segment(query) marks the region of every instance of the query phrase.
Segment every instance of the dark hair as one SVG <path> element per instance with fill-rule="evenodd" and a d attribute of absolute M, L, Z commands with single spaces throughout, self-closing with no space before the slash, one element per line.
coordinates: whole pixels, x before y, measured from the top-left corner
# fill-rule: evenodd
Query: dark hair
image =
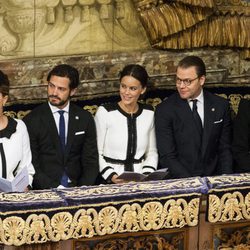
<path fill-rule="evenodd" d="M 8 76 L 5 74 L 0 70 L 0 94 L 1 92 L 3 96 L 5 96 L 9 94 L 9 84 L 10 86 Z"/>
<path fill-rule="evenodd" d="M 188 68 L 194 66 L 196 69 L 197 76 L 200 77 L 204 75 L 206 75 L 206 67 L 204 62 L 200 57 L 196 56 L 188 56 L 184 58 L 178 63 L 178 67 L 184 68 Z"/>
<path fill-rule="evenodd" d="M 69 65 L 65 64 L 61 64 L 56 66 L 49 72 L 49 73 L 47 77 L 47 81 L 50 81 L 51 76 L 56 76 L 65 77 L 69 78 L 70 82 L 69 87 L 71 88 L 69 89 L 74 89 L 78 87 L 79 83 L 79 74 L 77 69 Z"/>
<path fill-rule="evenodd" d="M 138 80 L 141 84 L 143 88 L 147 87 L 149 77 L 147 72 L 145 68 L 143 66 L 136 64 L 129 64 L 124 67 L 120 73 L 120 81 L 125 76 L 131 76 Z"/>

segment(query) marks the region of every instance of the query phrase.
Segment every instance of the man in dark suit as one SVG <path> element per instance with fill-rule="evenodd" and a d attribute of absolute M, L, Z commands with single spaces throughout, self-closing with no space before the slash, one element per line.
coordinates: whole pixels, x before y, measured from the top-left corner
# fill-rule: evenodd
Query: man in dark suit
<path fill-rule="evenodd" d="M 231 133 L 231 121 L 229 104 L 225 99 L 203 90 L 203 86 L 205 82 L 206 70 L 204 62 L 201 58 L 194 56 L 187 56 L 179 62 L 176 74 L 176 82 L 177 92 L 157 106 L 155 118 L 156 120 L 156 135 L 161 167 L 168 167 L 173 178 L 189 177 L 194 176 L 206 176 L 232 173 Z"/>
<path fill-rule="evenodd" d="M 242 99 L 240 102 L 237 115 L 234 121 L 233 131 L 233 154 L 235 161 L 235 165 L 234 172 L 239 173 L 245 173 L 250 172 L 250 100 Z"/>
<path fill-rule="evenodd" d="M 49 73 L 47 78 L 48 84 L 47 93 L 48 91 L 48 102 L 41 105 L 36 108 L 24 118 L 24 122 L 26 123 L 30 137 L 32 156 L 32 162 L 36 171 L 33 182 L 33 189 L 61 188 L 70 186 L 93 185 L 98 173 L 98 158 L 95 123 L 91 114 L 70 102 L 70 97 L 74 95 L 79 84 L 79 76 L 78 72 L 73 66 L 62 64 L 53 68 Z"/>

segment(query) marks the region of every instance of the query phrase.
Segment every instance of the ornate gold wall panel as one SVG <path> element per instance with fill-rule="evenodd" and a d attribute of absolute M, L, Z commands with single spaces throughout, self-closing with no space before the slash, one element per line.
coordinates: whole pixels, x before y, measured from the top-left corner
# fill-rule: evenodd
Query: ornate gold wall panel
<path fill-rule="evenodd" d="M 130 0 L 49 0 L 27 0 L 23 1 L 17 0 L 0 0 L 0 26 L 1 30 L 0 45 L 0 60 L 6 59 L 48 56 L 61 56 L 88 53 L 126 51 L 149 48 L 149 44 L 144 30 L 140 23 L 138 16 Z"/>
<path fill-rule="evenodd" d="M 207 46 L 216 47 L 238 48 L 242 50 L 242 57 L 250 59 L 250 5 L 249 1 L 232 1 L 192 0 L 178 0 L 174 1 L 158 0 L 133 0 L 142 21 L 143 26 L 147 32 L 152 47 L 160 49 L 187 49 Z"/>

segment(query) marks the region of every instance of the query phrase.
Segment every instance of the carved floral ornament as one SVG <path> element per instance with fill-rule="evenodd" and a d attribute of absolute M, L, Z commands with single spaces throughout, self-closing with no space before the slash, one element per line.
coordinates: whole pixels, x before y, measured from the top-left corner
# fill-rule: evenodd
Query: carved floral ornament
<path fill-rule="evenodd" d="M 250 203 L 249 180 L 249 173 L 246 174 L 238 175 L 214 177 L 208 177 L 209 182 L 212 187 L 209 191 L 208 204 L 208 221 L 212 223 L 220 222 L 224 222 L 246 220 L 250 220 Z M 238 188 L 234 187 L 234 186 L 238 186 Z M 234 185 L 232 187 L 232 182 Z"/>
<path fill-rule="evenodd" d="M 189 202 L 179 197 L 179 199 L 169 199 L 163 204 L 159 202 L 148 202 L 143 205 L 136 203 L 123 205 L 119 209 L 113 206 L 108 206 L 101 209 L 99 211 L 94 208 L 84 209 L 78 209 L 73 215 L 69 212 L 59 212 L 50 218 L 47 214 L 38 214 L 34 213 L 30 215 L 25 219 L 18 216 L 10 216 L 4 219 L 0 219 L 0 243 L 7 245 L 12 245 L 19 246 L 24 244 L 41 243 L 49 241 L 55 241 L 65 240 L 73 238 L 77 239 L 82 237 L 89 238 L 95 236 L 100 236 L 117 233 L 132 232 L 155 230 L 170 228 L 181 228 L 185 226 L 196 226 L 198 222 L 199 206 L 200 198 L 192 198 Z"/>
<path fill-rule="evenodd" d="M 250 35 L 249 31 L 250 23 L 250 5 L 249 1 L 233 0 L 178 0 L 174 1 L 160 0 L 133 0 L 149 39 L 152 47 L 162 49 L 185 49 L 202 47 L 206 46 L 215 47 L 220 47 L 237 48 L 241 49 L 244 58 L 250 58 Z"/>
<path fill-rule="evenodd" d="M 249 220 L 250 218 L 250 193 L 248 193 L 244 198 L 244 195 L 240 192 L 234 191 L 236 192 L 230 192 L 226 193 L 220 198 L 215 194 L 213 194 L 209 195 L 209 208 L 208 221 L 212 223 L 221 222 L 235 221 L 244 220 Z"/>

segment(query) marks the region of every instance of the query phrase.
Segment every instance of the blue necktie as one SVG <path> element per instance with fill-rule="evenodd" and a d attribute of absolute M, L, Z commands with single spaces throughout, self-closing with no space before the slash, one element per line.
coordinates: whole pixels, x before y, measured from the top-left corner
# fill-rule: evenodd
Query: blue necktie
<path fill-rule="evenodd" d="M 61 110 L 57 112 L 60 114 L 59 125 L 59 135 L 61 143 L 61 146 L 64 153 L 65 147 L 65 125 L 64 112 L 66 111 Z"/>
<path fill-rule="evenodd" d="M 66 111 L 61 110 L 57 112 L 60 114 L 59 125 L 59 134 L 62 150 L 64 154 L 65 148 L 65 141 L 66 143 L 65 136 L 65 125 L 64 112 Z M 68 185 L 68 177 L 65 172 L 64 173 L 61 179 L 61 185 L 63 185 L 65 187 L 69 186 Z"/>

